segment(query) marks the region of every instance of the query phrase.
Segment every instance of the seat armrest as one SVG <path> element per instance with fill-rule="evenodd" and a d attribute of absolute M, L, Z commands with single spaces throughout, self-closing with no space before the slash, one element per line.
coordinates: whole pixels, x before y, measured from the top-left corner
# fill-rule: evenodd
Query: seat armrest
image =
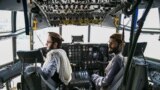
<path fill-rule="evenodd" d="M 41 75 L 40 75 L 42 82 L 43 82 L 52 90 L 56 90 L 56 83 L 50 78 L 46 80 L 47 79 L 43 79 L 45 78 Z"/>

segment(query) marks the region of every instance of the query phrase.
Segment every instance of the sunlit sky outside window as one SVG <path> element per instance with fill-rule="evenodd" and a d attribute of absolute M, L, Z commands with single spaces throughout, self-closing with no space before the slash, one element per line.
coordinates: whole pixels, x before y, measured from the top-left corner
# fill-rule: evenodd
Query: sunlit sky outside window
<path fill-rule="evenodd" d="M 154 53 L 157 52 L 160 50 L 160 41 L 158 41 L 159 37 L 159 35 L 157 34 L 141 34 L 141 35 L 139 38 L 139 42 L 144 42 L 144 41 L 148 42 L 147 47 L 144 54 L 146 56 L 158 59 L 160 59 L 160 57 L 158 53 Z M 109 38 L 109 36 L 114 33 L 116 29 L 113 27 L 103 27 L 95 25 L 91 25 L 90 43 L 106 43 L 107 45 Z M 64 39 L 64 43 L 71 43 L 71 39 L 72 35 L 83 35 L 84 37 L 84 43 L 88 43 L 88 26 L 83 26 L 67 25 L 63 25 L 62 28 L 62 36 Z M 0 51 L 1 49 L 0 55 L 1 59 L 0 60 L 0 65 L 4 64 L 8 62 L 13 61 L 12 48 L 12 39 L 10 38 L 11 39 L 6 39 L 0 40 Z M 34 31 L 34 48 L 36 49 L 42 47 L 44 47 L 46 42 L 48 31 L 51 31 L 59 33 L 59 27 L 48 27 L 50 28 L 45 28 L 40 30 Z M 10 31 L 11 29 L 11 16 L 10 18 L 11 12 L 9 11 L 0 11 L 0 32 L 5 31 Z M 147 17 L 144 27 L 155 28 L 159 28 L 159 22 L 158 9 L 152 9 Z M 24 34 L 17 37 L 17 50 L 28 50 L 30 49 L 30 45 L 29 36 L 28 36 Z M 24 13 L 20 12 L 16 14 L 18 15 L 17 19 L 17 25 L 18 29 L 23 28 L 24 26 L 24 21 L 23 14 Z M 125 33 L 125 41 L 128 42 L 129 40 L 129 33 L 127 30 Z M 124 20 L 124 24 L 126 24 L 128 22 L 129 18 L 128 18 Z M 140 10 L 139 13 L 140 17 L 143 11 L 143 10 Z M 127 25 L 130 25 L 130 21 L 129 24 Z"/>
<path fill-rule="evenodd" d="M 11 11 L 6 11 L 0 10 L 0 32 L 6 32 L 11 31 Z"/>

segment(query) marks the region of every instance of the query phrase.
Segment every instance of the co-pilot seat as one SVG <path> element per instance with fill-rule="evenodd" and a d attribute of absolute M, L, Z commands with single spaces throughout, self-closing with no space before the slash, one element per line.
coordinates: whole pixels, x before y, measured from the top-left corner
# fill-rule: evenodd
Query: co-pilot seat
<path fill-rule="evenodd" d="M 120 86 L 122 82 L 124 74 L 125 69 L 127 62 L 127 58 L 125 56 L 123 59 L 123 63 L 121 69 L 120 70 L 114 78 L 111 85 L 106 89 L 109 90 L 118 90 L 118 89 Z"/>
<path fill-rule="evenodd" d="M 112 82 L 111 86 L 107 88 L 109 89 L 106 90 L 118 90 L 118 88 L 119 88 L 121 84 L 123 79 L 124 73 L 126 66 L 127 62 L 128 52 L 129 43 L 126 43 L 122 54 L 123 54 L 124 58 L 123 57 L 124 65 L 125 66 L 123 66 L 115 77 L 113 81 Z M 147 43 L 148 42 L 138 42 L 137 44 L 137 48 L 136 46 L 134 57 L 142 57 L 142 55 L 146 47 Z"/>
<path fill-rule="evenodd" d="M 22 63 L 22 67 L 21 78 L 21 83 L 22 87 L 21 85 L 21 90 L 33 90 L 37 89 L 38 90 L 42 90 L 39 84 L 38 86 L 38 83 L 33 83 L 33 85 L 29 84 L 27 84 L 26 79 L 26 75 L 27 75 L 25 72 L 25 68 L 32 64 L 36 64 L 33 66 L 35 67 L 33 71 L 33 69 L 30 71 L 34 72 L 34 75 L 33 74 L 29 74 L 34 76 L 33 77 L 29 78 L 27 78 L 27 80 L 33 80 L 35 82 L 40 82 L 41 80 L 37 78 L 36 79 L 36 74 L 37 70 L 36 72 L 37 64 L 37 63 L 41 63 L 42 64 L 44 60 L 43 61 L 43 56 L 40 50 L 38 49 L 39 50 L 24 51 L 17 51 L 17 54 Z"/>

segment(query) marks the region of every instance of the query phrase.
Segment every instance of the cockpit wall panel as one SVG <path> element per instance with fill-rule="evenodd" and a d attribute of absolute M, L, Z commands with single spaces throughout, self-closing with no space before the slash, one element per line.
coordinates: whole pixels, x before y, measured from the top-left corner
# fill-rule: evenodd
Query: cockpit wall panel
<path fill-rule="evenodd" d="M 23 7 L 22 0 L 0 0 L 0 10 L 4 10 L 17 11 L 23 11 Z M 27 3 L 29 3 L 29 0 L 27 0 Z"/>

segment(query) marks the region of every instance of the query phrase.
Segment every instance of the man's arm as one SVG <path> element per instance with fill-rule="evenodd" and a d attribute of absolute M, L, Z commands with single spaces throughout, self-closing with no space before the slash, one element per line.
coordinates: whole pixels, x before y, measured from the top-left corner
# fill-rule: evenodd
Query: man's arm
<path fill-rule="evenodd" d="M 58 55 L 56 54 L 54 55 L 49 55 L 48 54 L 47 59 L 44 63 L 42 67 L 42 74 L 45 79 L 47 79 L 53 76 L 57 69 L 58 61 L 61 61 L 58 59 L 60 59 Z"/>
<path fill-rule="evenodd" d="M 109 71 L 106 75 L 105 77 L 100 76 L 96 74 L 93 74 L 92 76 L 92 80 L 95 84 L 97 86 L 107 86 L 111 84 L 116 74 L 117 74 L 121 67 L 120 66 L 118 62 L 119 58 L 117 61 L 116 59 L 113 63 L 113 65 Z"/>

